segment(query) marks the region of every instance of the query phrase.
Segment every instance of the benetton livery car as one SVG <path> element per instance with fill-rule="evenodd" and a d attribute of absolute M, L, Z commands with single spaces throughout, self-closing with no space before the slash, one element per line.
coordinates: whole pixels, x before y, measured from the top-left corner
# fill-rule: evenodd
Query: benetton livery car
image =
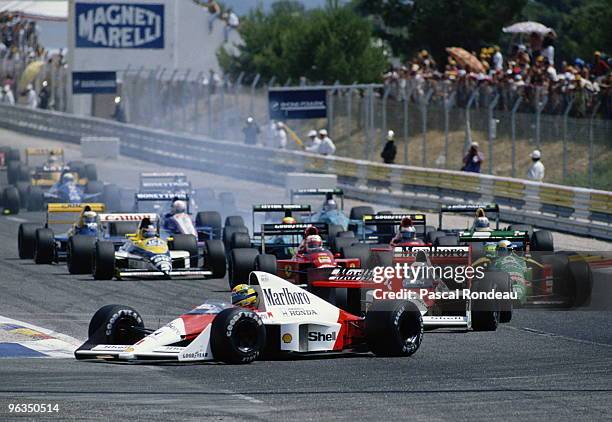
<path fill-rule="evenodd" d="M 363 317 L 355 316 L 336 307 L 309 292 L 274 275 L 261 272 L 252 272 L 250 282 L 259 295 L 257 308 L 241 308 L 222 302 L 206 302 L 155 331 L 146 329 L 139 313 L 130 307 L 121 305 L 108 305 L 98 310 L 93 316 L 89 326 L 88 340 L 74 352 L 77 359 L 100 359 L 134 361 L 145 360 L 178 361 L 182 362 L 218 360 L 229 363 L 249 363 L 261 356 L 272 355 L 282 352 L 300 354 L 319 352 L 371 352 L 383 356 L 410 356 L 418 350 L 423 336 L 423 325 L 420 313 L 414 304 L 404 301 L 375 301 Z"/>

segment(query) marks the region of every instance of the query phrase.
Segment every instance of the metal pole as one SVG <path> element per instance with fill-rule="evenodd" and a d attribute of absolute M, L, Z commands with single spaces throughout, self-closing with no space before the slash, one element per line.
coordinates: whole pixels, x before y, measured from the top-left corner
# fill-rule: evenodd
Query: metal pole
<path fill-rule="evenodd" d="M 445 138 L 444 152 L 445 164 L 445 168 L 448 168 L 449 162 L 449 134 L 450 118 L 449 113 L 450 115 L 450 110 L 454 105 L 456 94 L 454 90 L 444 101 L 444 116 Z"/>
<path fill-rule="evenodd" d="M 488 162 L 489 163 L 488 168 L 488 173 L 493 175 L 493 140 L 494 136 L 493 131 L 493 126 L 496 124 L 493 118 L 493 112 L 496 105 L 499 99 L 500 95 L 496 94 L 494 98 L 490 102 L 488 106 L 488 120 L 489 124 L 488 131 L 488 153 L 489 157 Z"/>
<path fill-rule="evenodd" d="M 536 92 L 536 114 L 535 137 L 537 148 L 540 149 L 541 147 L 541 113 L 546 104 L 548 100 L 548 96 L 544 96 L 544 100 L 540 101 L 541 94 L 543 89 L 539 86 Z"/>
<path fill-rule="evenodd" d="M 471 115 L 470 111 L 472 106 L 474 102 L 477 98 L 480 92 L 475 88 L 468 100 L 466 107 L 465 113 L 466 125 L 466 134 L 464 144 L 464 152 L 467 152 L 472 141 L 471 130 Z"/>
<path fill-rule="evenodd" d="M 254 79 L 251 85 L 250 105 L 249 112 L 252 117 L 254 113 L 254 102 L 255 92 L 256 86 L 260 79 L 261 75 L 257 74 Z"/>
<path fill-rule="evenodd" d="M 574 96 L 571 96 L 565 109 L 563 115 L 563 142 L 562 177 L 564 181 L 567 177 L 568 149 L 567 141 L 568 142 L 567 136 L 568 128 L 568 122 L 569 114 L 572 108 L 574 100 Z"/>
<path fill-rule="evenodd" d="M 333 139 L 334 114 L 333 105 L 333 95 L 336 88 L 326 90 L 327 106 L 327 121 L 328 133 L 329 137 Z"/>
<path fill-rule="evenodd" d="M 404 164 L 409 166 L 409 156 L 408 152 L 409 140 L 409 103 L 414 87 L 411 85 L 409 89 L 406 85 L 403 90 L 403 126 L 404 148 Z"/>
<path fill-rule="evenodd" d="M 595 119 L 595 116 L 602 102 L 598 102 L 596 106 L 593 109 L 589 123 L 589 186 L 587 187 L 592 188 L 593 186 L 593 178 L 594 156 L 594 132 L 593 127 Z"/>
<path fill-rule="evenodd" d="M 365 101 L 363 101 L 364 107 L 364 117 L 363 121 L 365 122 L 364 130 L 363 131 L 364 135 L 363 140 L 364 144 L 363 159 L 367 159 L 368 155 L 368 143 L 369 125 L 370 103 L 369 105 L 370 97 L 370 90 L 368 87 L 365 91 Z"/>
<path fill-rule="evenodd" d="M 372 150 L 375 128 L 375 107 L 374 88 L 370 86 L 370 108 L 371 106 L 370 113 L 369 131 L 368 142 L 369 148 L 368 152 L 369 152 L 367 159 L 370 160 Z"/>
<path fill-rule="evenodd" d="M 389 86 L 385 86 L 382 102 L 382 135 L 383 139 L 386 136 L 388 128 L 387 123 L 387 109 L 388 97 L 390 93 L 390 88 Z"/>
<path fill-rule="evenodd" d="M 428 108 L 430 99 L 433 93 L 433 89 L 429 89 L 429 90 L 421 100 L 420 105 L 422 121 L 422 167 L 427 167 L 427 124 Z"/>
<path fill-rule="evenodd" d="M 354 89 L 352 86 L 348 91 L 347 106 L 347 119 L 348 135 L 348 139 L 349 145 L 352 145 L 352 101 Z"/>
<path fill-rule="evenodd" d="M 220 113 L 220 131 L 219 136 L 222 140 L 225 136 L 225 118 L 227 113 L 225 109 L 225 91 L 228 84 L 228 79 L 227 75 L 224 75 L 221 85 L 220 94 L 220 109 L 219 107 Z"/>
<path fill-rule="evenodd" d="M 511 110 L 511 132 L 512 144 L 511 155 L 512 167 L 511 174 L 513 178 L 516 177 L 516 114 L 519 107 L 523 99 L 523 97 L 519 95 L 516 100 Z"/>
<path fill-rule="evenodd" d="M 200 129 L 199 102 L 200 98 L 202 81 L 204 76 L 203 70 L 197 74 L 196 78 L 194 88 L 195 86 L 194 105 L 194 129 L 196 133 L 199 133 Z"/>

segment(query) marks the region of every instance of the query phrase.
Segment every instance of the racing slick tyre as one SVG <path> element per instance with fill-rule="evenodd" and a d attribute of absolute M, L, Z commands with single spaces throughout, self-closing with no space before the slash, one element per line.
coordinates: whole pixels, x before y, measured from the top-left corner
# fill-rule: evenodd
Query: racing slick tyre
<path fill-rule="evenodd" d="M 246 227 L 244 220 L 242 216 L 238 216 L 235 215 L 231 216 L 227 216 L 225 220 L 225 227 Z"/>
<path fill-rule="evenodd" d="M 88 194 L 98 194 L 98 193 L 102 194 L 104 191 L 104 185 L 102 182 L 98 181 L 88 181 L 87 185 L 85 187 L 85 193 Z"/>
<path fill-rule="evenodd" d="M 76 161 L 71 161 L 66 164 L 69 168 L 71 172 L 74 172 L 78 174 L 79 178 L 83 178 L 85 176 L 85 172 L 84 167 L 85 169 L 85 164 L 83 161 L 75 160 Z"/>
<path fill-rule="evenodd" d="M 244 364 L 252 362 L 258 358 L 266 343 L 266 332 L 265 327 L 259 316 L 250 310 L 242 308 L 233 307 L 223 310 L 214 318 L 211 329 L 210 342 L 212 351 L 214 358 L 229 364 Z"/>
<path fill-rule="evenodd" d="M 218 239 L 212 239 L 204 241 L 204 268 L 212 272 L 212 278 L 221 278 L 225 277 L 227 264 L 225 249 L 222 241 Z"/>
<path fill-rule="evenodd" d="M 28 211 L 39 211 L 43 210 L 44 206 L 44 194 L 41 188 L 34 186 L 30 186 L 27 193 L 26 200 L 26 207 Z"/>
<path fill-rule="evenodd" d="M 35 233 L 34 262 L 37 264 L 52 264 L 55 258 L 55 242 L 53 230 L 46 228 L 38 228 Z"/>
<path fill-rule="evenodd" d="M 19 193 L 20 203 L 21 208 L 26 208 L 27 204 L 27 200 L 28 192 L 31 186 L 29 182 L 21 181 L 17 181 L 15 185 Z"/>
<path fill-rule="evenodd" d="M 214 211 L 202 211 L 197 213 L 196 218 L 196 226 L 203 226 L 212 227 L 213 237 L 220 238 L 222 229 L 222 221 L 221 216 L 218 212 Z"/>
<path fill-rule="evenodd" d="M 277 261 L 275 256 L 270 254 L 258 254 L 255 259 L 255 270 L 264 272 L 269 273 L 275 275 L 277 274 Z"/>
<path fill-rule="evenodd" d="M 502 320 L 502 313 L 504 321 L 511 321 L 512 306 L 510 301 L 489 299 L 472 299 L 472 311 L 471 315 L 472 323 L 472 327 L 474 331 L 495 331 Z M 499 271 L 485 272 L 484 278 L 474 281 L 472 288 L 472 292 L 486 293 L 494 290 L 497 292 L 511 292 L 511 286 L 508 273 Z"/>
<path fill-rule="evenodd" d="M 573 281 L 573 306 L 578 307 L 588 305 L 590 302 L 591 294 L 593 286 L 593 279 L 590 267 L 585 261 L 575 261 L 569 263 L 569 270 L 570 276 Z"/>
<path fill-rule="evenodd" d="M 512 224 L 507 227 L 507 230 L 512 231 L 527 231 L 529 234 L 529 236 L 532 236 L 534 232 L 533 227 L 534 226 L 523 224 Z"/>
<path fill-rule="evenodd" d="M 554 243 L 551 231 L 545 230 L 538 230 L 540 231 L 535 231 L 531 237 L 531 250 L 536 251 L 554 251 Z"/>
<path fill-rule="evenodd" d="M 434 230 L 435 231 L 428 232 L 426 233 L 425 238 L 426 239 L 427 243 L 434 244 L 437 238 L 446 236 L 446 233 L 442 231 L 438 231 Z"/>
<path fill-rule="evenodd" d="M 238 227 L 234 226 L 227 227 L 227 225 L 223 230 L 223 234 L 222 239 L 226 249 L 228 251 L 232 249 L 231 244 L 232 237 L 234 233 L 244 233 L 248 234 L 248 228 L 243 226 Z"/>
<path fill-rule="evenodd" d="M 21 164 L 18 162 L 13 161 L 9 161 L 7 165 L 7 175 L 8 183 L 13 185 L 17 183 L 17 181 L 19 181 L 20 172 L 20 168 Z"/>
<path fill-rule="evenodd" d="M 98 181 L 98 176 L 97 169 L 95 164 L 85 164 L 84 167 L 84 174 L 83 176 L 87 178 L 88 182 L 94 181 Z"/>
<path fill-rule="evenodd" d="M 354 245 L 348 246 L 342 248 L 341 253 L 344 258 L 357 258 L 360 260 L 360 264 L 359 268 L 365 269 L 370 267 L 371 261 L 371 252 L 368 244 L 361 244 L 355 243 Z"/>
<path fill-rule="evenodd" d="M 171 250 L 188 252 L 190 257 L 190 268 L 197 268 L 198 266 L 199 257 L 197 239 L 194 235 L 188 234 L 176 234 L 172 236 L 172 241 L 169 242 L 169 247 Z M 173 263 L 173 267 L 180 268 L 185 268 L 184 262 L 178 261 L 179 262 Z"/>
<path fill-rule="evenodd" d="M 21 203 L 19 192 L 16 187 L 12 186 L 7 186 L 2 193 L 2 204 L 4 208 L 5 212 L 12 214 L 18 214 L 20 209 Z"/>
<path fill-rule="evenodd" d="M 111 280 L 115 275 L 115 250 L 112 242 L 105 242 L 97 241 L 95 248 L 93 266 L 92 272 L 95 280 Z"/>
<path fill-rule="evenodd" d="M 257 249 L 251 248 L 240 248 L 238 249 L 234 249 L 229 252 L 228 273 L 228 278 L 230 289 L 241 283 L 245 283 L 249 280 L 249 275 L 255 268 L 255 259 L 259 254 Z"/>
<path fill-rule="evenodd" d="M 18 180 L 21 181 L 30 183 L 31 181 L 31 177 L 30 170 L 27 165 L 21 164 L 19 167 L 19 173 Z"/>
<path fill-rule="evenodd" d="M 6 158 L 7 162 L 20 162 L 21 157 L 20 150 L 15 148 L 9 148 L 7 152 L 7 154 Z"/>
<path fill-rule="evenodd" d="M 341 231 L 336 234 L 336 237 L 345 238 L 355 238 L 355 233 L 352 231 Z"/>
<path fill-rule="evenodd" d="M 121 197 L 120 190 L 118 186 L 114 184 L 107 184 L 109 185 L 104 185 L 102 195 L 102 201 L 106 206 L 106 210 L 113 212 L 119 212 L 121 208 Z"/>
<path fill-rule="evenodd" d="M 94 236 L 74 235 L 69 238 L 67 246 L 68 255 L 67 258 L 67 266 L 70 274 L 90 274 L 92 271 L 96 239 Z"/>
<path fill-rule="evenodd" d="M 372 352 L 378 356 L 409 356 L 415 353 L 420 346 L 423 336 L 424 328 L 421 313 L 415 304 L 407 301 L 393 300 L 375 300 L 367 312 L 365 319 L 367 342 Z"/>
<path fill-rule="evenodd" d="M 137 311 L 131 307 L 123 305 L 112 304 L 101 307 L 93 316 L 89 323 L 88 334 L 88 342 L 94 344 L 126 345 L 130 345 L 135 343 L 142 339 L 145 335 L 143 319 Z"/>
<path fill-rule="evenodd" d="M 563 297 L 572 297 L 574 292 L 573 285 L 573 281 L 568 267 L 569 263 L 568 256 L 561 254 L 548 254 L 539 256 L 539 262 L 542 264 L 547 264 L 551 266 L 553 275 L 553 294 Z"/>
<path fill-rule="evenodd" d="M 238 232 L 234 232 L 231 237 L 230 244 L 230 249 L 243 248 L 250 248 L 251 246 L 251 241 L 250 236 L 246 233 Z"/>
<path fill-rule="evenodd" d="M 481 242 L 472 242 L 471 245 L 471 256 L 472 262 L 474 262 L 480 258 L 484 257 L 486 254 L 485 248 L 485 244 Z"/>
<path fill-rule="evenodd" d="M 374 211 L 373 207 L 369 206 L 356 206 L 351 208 L 350 213 L 350 217 L 348 217 L 352 220 L 357 220 L 362 221 L 364 215 L 373 215 Z"/>
<path fill-rule="evenodd" d="M 457 236 L 441 236 L 436 238 L 434 242 L 434 246 L 456 246 L 459 244 L 459 240 Z"/>
<path fill-rule="evenodd" d="M 327 242 L 330 249 L 333 250 L 335 249 L 335 241 L 339 234 L 344 232 L 344 228 L 340 225 L 334 224 L 329 224 L 328 229 Z M 349 232 L 352 233 L 354 232 Z"/>
<path fill-rule="evenodd" d="M 37 229 L 41 228 L 40 224 L 36 223 L 23 223 L 19 225 L 18 234 L 18 251 L 20 259 L 30 259 L 34 258 L 34 253 L 36 242 L 36 233 Z"/>
<path fill-rule="evenodd" d="M 370 266 L 372 268 L 380 266 L 381 267 L 393 267 L 393 257 L 394 255 L 392 250 L 371 250 Z"/>
<path fill-rule="evenodd" d="M 338 237 L 334 239 L 334 244 L 329 246 L 331 247 L 332 252 L 342 254 L 342 250 L 345 248 L 358 243 L 358 240 L 354 237 Z"/>

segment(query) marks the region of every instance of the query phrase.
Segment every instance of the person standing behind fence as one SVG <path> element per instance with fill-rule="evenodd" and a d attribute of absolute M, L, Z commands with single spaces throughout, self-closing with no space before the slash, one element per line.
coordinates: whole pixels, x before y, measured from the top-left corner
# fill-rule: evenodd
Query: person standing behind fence
<path fill-rule="evenodd" d="M 277 143 L 276 147 L 277 147 L 281 149 L 286 149 L 287 143 L 287 133 L 284 125 L 282 122 L 278 122 L 276 126 L 276 139 Z"/>
<path fill-rule="evenodd" d="M 318 149 L 322 141 L 318 138 L 318 134 L 316 130 L 310 130 L 308 134 L 308 139 L 309 137 L 310 142 L 308 146 L 304 149 L 308 152 L 318 152 Z"/>
<path fill-rule="evenodd" d="M 534 150 L 530 155 L 532 160 L 532 164 L 529 168 L 527 172 L 527 178 L 534 181 L 542 182 L 545 175 L 545 168 L 541 160 L 541 152 L 538 150 Z"/>
<path fill-rule="evenodd" d="M 50 94 L 48 86 L 48 82 L 46 80 L 42 82 L 42 86 L 39 95 L 39 108 L 42 109 L 47 109 L 49 108 L 49 104 Z"/>
<path fill-rule="evenodd" d="M 245 138 L 245 144 L 250 145 L 257 145 L 257 140 L 258 135 L 260 132 L 260 128 L 254 120 L 250 115 L 247 119 L 245 127 L 244 126 L 243 131 Z"/>
<path fill-rule="evenodd" d="M 461 170 L 468 172 L 480 173 L 481 169 L 482 162 L 484 161 L 484 157 L 482 153 L 478 150 L 479 146 L 477 142 L 472 142 L 470 148 L 468 152 L 465 156 L 463 160 L 464 165 Z"/>
<path fill-rule="evenodd" d="M 384 163 L 389 164 L 394 164 L 397 153 L 397 148 L 394 142 L 394 130 L 389 130 L 387 134 L 387 141 L 380 155 Z"/>
<path fill-rule="evenodd" d="M 15 99 L 9 84 L 5 84 L 2 90 L 1 102 L 4 104 L 13 105 L 15 104 Z"/>
<path fill-rule="evenodd" d="M 319 138 L 321 142 L 318 148 L 319 154 L 327 156 L 328 155 L 332 155 L 336 152 L 336 147 L 333 141 L 328 137 L 328 133 L 326 129 L 321 129 L 319 132 Z"/>
<path fill-rule="evenodd" d="M 26 97 L 27 107 L 34 109 L 38 108 L 38 96 L 35 90 L 34 89 L 32 84 L 28 84 L 25 93 L 24 93 Z"/>

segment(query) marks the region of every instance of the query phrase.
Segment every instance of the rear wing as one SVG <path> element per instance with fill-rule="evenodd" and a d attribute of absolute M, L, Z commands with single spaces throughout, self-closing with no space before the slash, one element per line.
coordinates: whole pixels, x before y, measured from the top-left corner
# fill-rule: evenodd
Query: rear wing
<path fill-rule="evenodd" d="M 65 161 L 64 160 L 64 148 L 26 148 L 25 153 L 26 165 L 28 165 L 30 157 L 39 156 L 45 156 L 56 155 L 61 157 L 61 162 Z"/>
<path fill-rule="evenodd" d="M 252 226 L 255 231 L 255 213 L 276 212 L 283 212 L 286 217 L 292 216 L 293 212 L 304 212 L 311 213 L 311 205 L 293 204 L 258 204 L 252 206 Z"/>
<path fill-rule="evenodd" d="M 105 211 L 105 205 L 101 203 L 83 203 L 79 204 L 61 203 L 49 203 L 47 206 L 46 222 L 45 226 L 54 225 L 72 225 L 79 219 L 73 215 L 77 214 L 80 215 L 88 205 L 94 212 L 100 213 Z M 62 214 L 56 218 L 55 216 L 59 214 Z M 70 217 L 63 215 L 67 213 Z"/>
<path fill-rule="evenodd" d="M 334 196 L 339 196 L 341 200 L 341 209 L 344 209 L 344 193 L 342 189 L 338 188 L 305 188 L 303 189 L 297 189 L 291 190 L 290 194 L 290 198 L 291 202 L 294 202 L 294 197 L 299 196 L 324 196 L 330 198 Z"/>
<path fill-rule="evenodd" d="M 149 182 L 143 181 L 140 185 L 141 189 L 149 190 L 153 189 L 165 189 L 180 188 L 191 189 L 191 183 L 187 181 L 183 181 L 161 182 Z"/>
<path fill-rule="evenodd" d="M 265 240 L 266 236 L 300 236 L 304 234 L 305 230 L 309 227 L 313 227 L 317 228 L 319 234 L 324 240 L 327 239 L 328 231 L 328 225 L 325 223 L 299 223 L 295 224 L 261 224 L 261 233 L 254 233 L 254 235 L 261 235 L 262 249 L 265 253 L 265 247 L 266 243 Z M 283 245 L 291 247 L 300 245 L 302 238 L 294 242 L 283 242 Z"/>
<path fill-rule="evenodd" d="M 499 211 L 500 213 L 499 205 L 495 203 L 491 203 L 487 204 L 452 204 L 442 205 L 440 209 L 439 215 L 439 219 L 438 230 L 442 230 L 442 221 L 444 213 L 468 213 L 470 212 L 475 213 L 479 209 L 483 209 L 486 214 L 494 214 L 496 225 L 496 230 L 499 230 Z"/>
<path fill-rule="evenodd" d="M 153 222 L 158 219 L 158 215 L 154 213 L 114 213 L 110 214 L 99 214 L 99 221 L 105 223 L 131 222 L 139 222 L 146 218 L 150 219 Z"/>
<path fill-rule="evenodd" d="M 514 243 L 523 243 L 528 244 L 530 239 L 528 231 L 508 230 L 509 231 L 499 230 L 493 231 L 484 231 L 476 232 L 468 231 L 459 233 L 459 242 L 497 242 L 503 240 L 507 240 Z"/>
<path fill-rule="evenodd" d="M 376 229 L 369 233 L 365 230 L 363 231 L 364 241 L 369 243 L 382 241 L 384 243 L 388 242 L 395 233 L 393 227 L 398 226 L 404 218 L 410 218 L 415 229 L 419 226 L 423 226 L 423 230 L 417 230 L 417 235 L 421 236 L 425 233 L 426 219 L 426 215 L 424 214 L 368 214 L 363 216 L 363 222 L 365 226 L 376 226 Z M 385 236 L 387 238 L 380 239 Z"/>
<path fill-rule="evenodd" d="M 149 178 L 167 178 L 184 179 L 186 178 L 186 174 L 181 172 L 146 172 L 140 174 L 140 178 L 141 180 Z"/>
<path fill-rule="evenodd" d="M 189 201 L 190 197 L 187 193 L 157 193 L 151 192 L 153 193 L 135 193 L 135 201 L 169 201 L 178 200 Z"/>
<path fill-rule="evenodd" d="M 411 246 L 400 246 L 394 247 L 394 256 L 397 257 L 415 256 L 420 252 L 431 258 L 450 258 L 454 257 L 459 258 L 467 258 L 469 255 L 469 246 L 419 246 L 413 245 Z"/>

